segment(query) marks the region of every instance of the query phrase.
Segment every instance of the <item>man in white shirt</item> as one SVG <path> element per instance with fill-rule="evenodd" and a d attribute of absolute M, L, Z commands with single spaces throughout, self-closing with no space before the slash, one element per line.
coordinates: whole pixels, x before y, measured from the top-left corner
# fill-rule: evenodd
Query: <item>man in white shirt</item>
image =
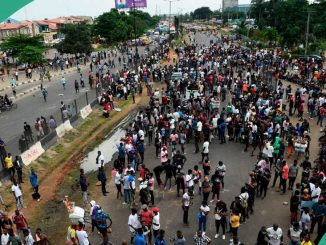
<path fill-rule="evenodd" d="M 204 161 L 205 156 L 208 161 L 209 159 L 209 155 L 208 157 L 209 151 L 209 140 L 208 142 L 207 138 L 203 144 L 202 157 L 202 162 L 204 162 Z"/>
<path fill-rule="evenodd" d="M 11 189 L 16 201 L 16 209 L 19 210 L 19 203 L 23 209 L 24 207 L 24 205 L 22 197 L 22 193 L 18 184 L 17 183 L 17 182 L 14 178 L 13 180 L 13 184 L 11 188 Z"/>
<path fill-rule="evenodd" d="M 152 220 L 153 235 L 155 239 L 159 234 L 160 226 L 160 218 L 159 209 L 156 207 L 155 206 L 152 210 L 154 214 L 154 216 Z"/>
<path fill-rule="evenodd" d="M 273 227 L 268 228 L 266 229 L 268 238 L 268 244 L 271 245 L 279 245 L 281 244 L 283 240 L 283 236 L 282 229 L 277 226 L 279 225 L 275 224 L 274 223 Z"/>
<path fill-rule="evenodd" d="M 98 151 L 98 154 L 96 159 L 96 163 L 100 169 L 100 167 L 103 167 L 104 163 L 104 155 L 100 152 L 102 151 Z"/>
<path fill-rule="evenodd" d="M 315 187 L 312 191 L 311 194 L 312 202 L 317 203 L 319 199 L 321 192 L 321 188 L 319 187 L 319 183 L 317 182 L 315 183 Z"/>
<path fill-rule="evenodd" d="M 128 220 L 128 224 L 130 231 L 131 236 L 131 240 L 130 244 L 133 244 L 134 237 L 135 237 L 137 229 L 140 227 L 140 223 L 138 218 L 137 209 L 133 208 L 131 210 L 131 214 L 129 216 Z"/>
<path fill-rule="evenodd" d="M 8 244 L 9 236 L 8 231 L 5 227 L 2 232 L 4 233 L 1 235 L 1 245 L 6 245 Z"/>
<path fill-rule="evenodd" d="M 85 226 L 82 222 L 81 224 L 80 222 L 79 227 L 83 227 L 82 228 L 81 230 L 76 230 L 76 235 L 78 240 L 78 244 L 81 245 L 89 245 L 90 243 L 89 241 L 87 232 L 84 230 L 84 226 Z"/>
<path fill-rule="evenodd" d="M 190 195 L 189 190 L 183 194 L 182 201 L 182 207 L 184 212 L 183 215 L 183 221 L 184 225 L 189 225 L 188 222 L 188 215 L 190 203 Z"/>

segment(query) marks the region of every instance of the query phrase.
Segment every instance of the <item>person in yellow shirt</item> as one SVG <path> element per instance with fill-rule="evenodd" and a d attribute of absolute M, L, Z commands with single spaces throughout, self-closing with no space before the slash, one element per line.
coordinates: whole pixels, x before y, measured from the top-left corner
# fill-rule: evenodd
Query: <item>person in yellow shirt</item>
<path fill-rule="evenodd" d="M 308 234 L 306 234 L 302 242 L 301 241 L 301 245 L 313 245 L 313 244 L 310 239 L 310 235 Z"/>
<path fill-rule="evenodd" d="M 4 160 L 5 164 L 5 166 L 7 169 L 9 173 L 11 178 L 13 178 L 15 174 L 15 172 L 14 168 L 13 161 L 11 153 L 8 153 Z"/>
<path fill-rule="evenodd" d="M 231 226 L 231 230 L 233 237 L 237 237 L 238 233 L 238 229 L 240 225 L 240 216 L 238 211 L 236 210 L 232 212 L 230 219 Z"/>

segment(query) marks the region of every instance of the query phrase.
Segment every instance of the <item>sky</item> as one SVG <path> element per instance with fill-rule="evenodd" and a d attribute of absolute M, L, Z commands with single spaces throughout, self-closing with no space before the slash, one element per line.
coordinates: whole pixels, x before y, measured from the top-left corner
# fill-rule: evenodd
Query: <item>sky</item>
<path fill-rule="evenodd" d="M 114 0 L 34 0 L 34 1 L 11 16 L 11 18 L 19 20 L 38 20 L 48 18 L 53 18 L 61 16 L 79 15 L 83 15 L 95 17 L 109 10 L 114 7 Z M 210 7 L 213 11 L 221 8 L 222 0 L 178 0 L 172 3 L 172 14 L 184 13 L 193 11 L 197 8 L 202 7 Z M 152 15 L 155 14 L 169 14 L 169 2 L 162 0 L 147 0 L 147 8 L 142 10 L 148 12 Z M 239 4 L 250 3 L 250 0 L 239 0 Z"/>

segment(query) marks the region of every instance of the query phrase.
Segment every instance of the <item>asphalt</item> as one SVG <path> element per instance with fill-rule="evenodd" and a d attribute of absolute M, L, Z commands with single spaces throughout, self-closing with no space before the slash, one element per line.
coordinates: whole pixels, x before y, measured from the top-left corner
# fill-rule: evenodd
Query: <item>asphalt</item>
<path fill-rule="evenodd" d="M 80 93 L 75 94 L 74 82 L 76 78 L 79 82 L 79 74 L 76 69 L 69 69 L 64 76 L 67 82 L 66 86 L 66 90 L 63 90 L 60 80 L 62 76 L 58 75 L 52 78 L 50 82 L 46 80 L 43 81 L 43 86 L 47 89 L 48 93 L 47 101 L 44 102 L 40 87 L 41 82 L 37 80 L 30 83 L 23 84 L 17 87 L 17 94 L 25 93 L 24 96 L 19 96 L 14 101 L 17 105 L 17 109 L 14 109 L 0 113 L 0 137 L 4 140 L 7 145 L 7 151 L 18 155 L 18 142 L 19 138 L 23 133 L 23 123 L 26 121 L 33 127 L 37 117 L 43 116 L 48 119 L 52 114 L 60 125 L 61 122 L 60 107 L 60 102 L 62 101 L 67 105 L 69 104 L 74 105 L 74 100 L 76 100 L 78 112 L 83 107 L 87 105 L 86 100 L 86 91 L 88 94 L 89 103 L 97 98 L 95 89 L 90 89 L 88 82 L 88 66 L 86 67 L 82 66 L 82 72 L 85 82 L 85 88 L 80 88 Z M 116 72 L 116 70 L 122 68 L 119 64 L 117 58 L 115 60 L 116 68 L 108 69 L 112 72 Z M 138 49 L 140 54 L 144 53 L 144 47 L 139 47 Z M 11 96 L 11 91 L 9 91 L 9 96 Z"/>
<path fill-rule="evenodd" d="M 240 195 L 240 189 L 247 181 L 249 176 L 248 173 L 253 170 L 256 162 L 256 156 L 250 157 L 250 151 L 244 152 L 244 145 L 239 143 L 229 142 L 222 145 L 215 138 L 210 145 L 210 158 L 212 169 L 216 168 L 218 161 L 223 161 L 226 165 L 225 186 L 225 190 L 221 195 L 221 199 L 225 201 L 229 209 L 229 207 L 235 196 Z M 239 237 L 240 241 L 247 245 L 254 245 L 259 231 L 262 226 L 270 227 L 275 223 L 279 225 L 283 231 L 285 244 L 289 243 L 286 235 L 290 222 L 290 213 L 289 206 L 283 203 L 289 202 L 291 193 L 289 191 L 283 196 L 273 188 L 269 188 L 265 199 L 256 199 L 254 207 L 254 214 L 249 217 L 245 224 L 241 224 L 239 231 Z M 193 244 L 193 237 L 198 227 L 198 222 L 196 215 L 199 209 L 201 203 L 202 197 L 198 195 L 198 187 L 195 188 L 195 197 L 189 213 L 190 226 L 185 227 L 182 222 L 181 198 L 177 198 L 175 185 L 170 191 L 165 191 L 155 183 L 155 206 L 159 207 L 160 211 L 160 216 L 161 228 L 166 231 L 166 238 L 167 242 L 179 229 L 183 232 L 188 244 Z M 111 215 L 113 221 L 112 232 L 109 236 L 110 240 L 113 244 L 120 244 L 125 239 L 129 245 L 130 237 L 129 230 L 127 222 L 130 211 L 130 206 L 122 204 L 122 200 L 116 200 L 116 191 L 113 180 L 108 184 L 110 193 L 106 196 L 97 200 L 107 213 Z M 215 232 L 214 214 L 210 212 L 207 223 L 207 234 L 212 240 L 212 244 L 219 244 L 224 245 L 229 244 L 230 234 L 227 235 L 226 240 L 222 240 L 220 230 L 220 238 L 214 240 Z M 195 148 L 193 144 L 188 144 L 185 148 L 187 160 L 184 170 L 192 168 L 201 160 L 201 155 L 193 153 Z M 160 160 L 155 157 L 155 147 L 147 144 L 145 154 L 145 166 L 152 170 L 156 166 L 160 165 Z M 314 135 L 312 145 L 312 156 L 316 156 L 318 149 L 316 139 L 319 134 L 319 129 L 313 126 L 312 133 Z M 198 34 L 195 39 L 200 43 L 208 44 L 210 38 L 202 34 Z M 92 244 L 101 244 L 101 237 L 96 233 L 90 235 L 90 240 Z M 289 159 L 287 163 L 292 164 L 294 159 Z M 138 203 L 137 207 L 139 208 L 138 191 L 136 201 Z M 212 211 L 215 204 L 211 203 L 210 207 Z M 171 155 L 171 150 L 169 146 L 169 152 Z"/>

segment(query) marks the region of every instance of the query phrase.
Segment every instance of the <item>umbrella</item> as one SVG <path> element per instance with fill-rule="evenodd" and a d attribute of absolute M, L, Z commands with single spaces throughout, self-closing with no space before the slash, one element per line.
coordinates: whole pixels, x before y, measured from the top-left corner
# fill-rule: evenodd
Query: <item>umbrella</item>
<path fill-rule="evenodd" d="M 20 9 L 28 4 L 34 0 L 0 0 L 1 9 L 0 14 L 0 22 L 2 22 Z"/>

